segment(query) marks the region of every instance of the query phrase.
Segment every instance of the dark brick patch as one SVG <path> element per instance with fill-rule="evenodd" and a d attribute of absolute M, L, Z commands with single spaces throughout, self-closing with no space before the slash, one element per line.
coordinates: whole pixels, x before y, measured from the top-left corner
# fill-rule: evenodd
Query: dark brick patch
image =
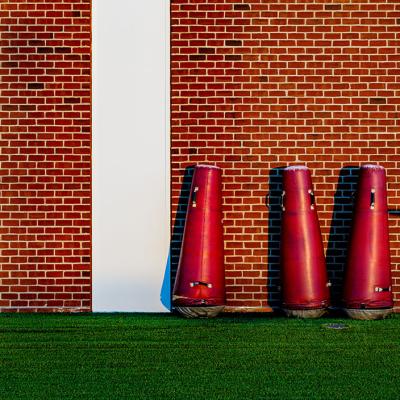
<path fill-rule="evenodd" d="M 371 98 L 370 101 L 371 104 L 386 104 L 386 98 Z"/>
<path fill-rule="evenodd" d="M 50 47 L 38 47 L 37 49 L 37 53 L 45 54 L 48 53 L 52 53 L 54 52 L 54 48 Z"/>
<path fill-rule="evenodd" d="M 44 89 L 44 83 L 28 83 L 27 88 L 30 90 L 37 90 Z"/>
<path fill-rule="evenodd" d="M 243 11 L 250 10 L 250 5 L 248 4 L 235 4 L 234 6 L 234 10 L 237 11 Z"/>
<path fill-rule="evenodd" d="M 341 10 L 342 8 L 341 4 L 325 4 L 325 10 L 333 10 L 331 11 L 336 10 Z"/>
<path fill-rule="evenodd" d="M 193 54 L 189 56 L 189 60 L 194 61 L 201 61 L 206 59 L 206 57 L 203 53 L 203 55 L 199 54 Z"/>
<path fill-rule="evenodd" d="M 240 40 L 226 40 L 225 42 L 226 46 L 242 46 L 242 41 Z"/>
<path fill-rule="evenodd" d="M 225 60 L 230 61 L 240 61 L 242 59 L 241 55 L 225 55 Z"/>
<path fill-rule="evenodd" d="M 204 48 L 199 48 L 199 54 L 214 54 L 215 52 L 215 48 L 206 47 Z"/>

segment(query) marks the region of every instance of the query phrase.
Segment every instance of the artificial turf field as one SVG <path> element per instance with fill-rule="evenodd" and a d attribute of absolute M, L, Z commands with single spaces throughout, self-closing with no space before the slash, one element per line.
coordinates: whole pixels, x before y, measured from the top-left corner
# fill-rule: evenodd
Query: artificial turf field
<path fill-rule="evenodd" d="M 358 321 L 336 318 L 325 318 L 317 320 L 298 320 L 260 315 L 223 316 L 212 320 L 187 320 L 170 314 L 86 314 L 82 315 L 0 314 L 0 399 L 203 399 L 387 399 L 400 399 L 400 314 L 383 321 Z M 349 329 L 339 330 L 325 329 L 324 324 L 344 322 Z"/>

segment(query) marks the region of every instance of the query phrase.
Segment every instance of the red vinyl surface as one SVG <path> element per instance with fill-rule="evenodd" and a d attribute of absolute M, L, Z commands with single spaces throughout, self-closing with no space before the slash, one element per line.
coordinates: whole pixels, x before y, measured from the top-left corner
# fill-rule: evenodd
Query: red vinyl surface
<path fill-rule="evenodd" d="M 393 306 L 393 299 L 391 285 L 391 277 L 390 254 L 388 223 L 387 196 L 385 171 L 382 166 L 368 164 L 361 167 L 354 212 L 353 227 L 350 242 L 344 289 L 344 304 L 346 308 L 389 308 Z"/>
<path fill-rule="evenodd" d="M 282 216 L 281 249 L 282 284 L 283 288 L 283 307 L 289 309 L 315 309 L 324 308 L 329 305 L 329 294 L 327 273 L 322 240 L 313 191 L 310 172 L 306 167 L 301 166 L 284 168 L 283 175 Z"/>
<path fill-rule="evenodd" d="M 179 264 L 173 292 L 173 305 L 178 306 L 216 306 L 225 305 L 225 286 L 224 253 L 222 214 L 222 197 L 221 193 L 222 179 L 221 169 L 213 166 L 199 165 L 195 167 L 192 183 Z"/>

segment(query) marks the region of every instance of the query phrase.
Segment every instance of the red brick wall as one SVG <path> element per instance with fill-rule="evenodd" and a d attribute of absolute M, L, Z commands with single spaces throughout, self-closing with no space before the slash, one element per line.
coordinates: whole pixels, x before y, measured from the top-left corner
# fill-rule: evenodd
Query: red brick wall
<path fill-rule="evenodd" d="M 220 165 L 224 172 L 224 214 L 228 305 L 235 307 L 248 306 L 261 308 L 279 304 L 279 220 L 280 168 L 288 165 L 305 164 L 312 170 L 334 301 L 338 303 L 351 219 L 351 195 L 357 180 L 358 167 L 365 162 L 379 163 L 387 169 L 390 209 L 400 209 L 400 5 L 399 1 L 361 1 L 171 0 L 172 30 L 171 70 L 172 80 L 172 216 L 173 220 L 172 263 L 176 269 L 190 179 L 190 165 L 202 162 Z M 400 217 L 392 213 L 389 218 L 392 254 L 393 284 L 398 309 L 400 305 Z M 270 213 L 264 203 L 267 191 L 271 194 Z"/>
<path fill-rule="evenodd" d="M 91 85 L 90 79 L 91 57 L 90 0 L 7 0 L 0 3 L 0 117 L 1 121 L 0 164 L 0 311 L 78 311 L 91 309 L 91 221 L 90 217 L 91 181 L 91 122 L 90 107 Z"/>

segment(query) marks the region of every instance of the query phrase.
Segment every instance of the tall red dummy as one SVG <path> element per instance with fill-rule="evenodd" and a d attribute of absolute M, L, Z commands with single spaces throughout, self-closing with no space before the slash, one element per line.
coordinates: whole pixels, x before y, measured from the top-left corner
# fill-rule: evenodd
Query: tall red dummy
<path fill-rule="evenodd" d="M 310 172 L 306 166 L 292 166 L 283 169 L 282 218 L 281 243 L 281 259 L 283 294 L 283 308 L 288 316 L 308 318 L 317 318 L 323 315 L 329 303 L 329 294 L 327 273 L 322 240 L 315 202 Z"/>
<path fill-rule="evenodd" d="M 368 164 L 361 166 L 354 211 L 353 225 L 349 248 L 343 298 L 345 310 L 350 317 L 358 319 L 374 319 L 383 318 L 392 312 L 393 302 L 391 283 L 390 250 L 389 245 L 387 196 L 385 171 L 382 166 Z"/>
<path fill-rule="evenodd" d="M 187 317 L 214 317 L 224 308 L 225 300 L 224 246 L 223 241 L 221 179 L 221 169 L 215 166 L 203 165 L 197 165 L 194 170 L 181 251 L 177 274 L 173 292 L 173 303 L 176 309 Z"/>

